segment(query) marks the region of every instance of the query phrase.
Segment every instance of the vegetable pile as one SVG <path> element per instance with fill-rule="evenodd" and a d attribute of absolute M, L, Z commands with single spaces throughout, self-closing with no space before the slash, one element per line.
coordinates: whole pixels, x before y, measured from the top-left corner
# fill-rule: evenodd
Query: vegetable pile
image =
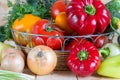
<path fill-rule="evenodd" d="M 16 43 L 22 46 L 30 48 L 40 45 L 46 45 L 55 50 L 60 50 L 64 47 L 66 48 L 73 40 L 74 42 L 74 37 L 71 36 L 84 36 L 81 38 L 85 38 L 83 37 L 89 35 L 100 34 L 105 33 L 110 22 L 110 14 L 108 10 L 106 8 L 104 4 L 100 1 L 93 1 L 95 0 L 88 1 L 66 0 L 61 0 L 53 1 L 51 0 L 51 2 L 47 0 L 43 1 L 29 1 L 29 0 L 26 2 L 21 2 L 17 1 L 14 5 L 13 4 L 9 2 L 9 5 L 12 5 L 12 11 L 11 9 L 10 14 L 8 17 L 8 23 L 6 29 L 8 31 L 5 31 L 7 37 L 10 37 L 8 33 L 11 28 L 13 33 L 13 37 Z M 91 41 L 95 39 L 95 38 L 90 41 L 95 44 L 98 49 L 108 42 L 106 36 L 106 34 L 104 39 L 104 37 L 99 39 L 95 41 Z M 99 43 L 101 39 L 106 40 L 105 44 L 104 42 L 97 44 Z M 22 34 L 19 32 L 26 33 L 28 34 Z M 67 38 L 64 36 L 70 36 L 70 39 L 69 37 Z M 102 12 L 102 14 L 98 14 L 101 12 Z M 13 20 L 9 20 L 10 19 L 15 19 Z M 35 5 L 34 7 L 32 6 Z M 18 15 L 13 15 L 16 14 Z M 49 8 L 48 6 L 49 4 Z M 72 41 L 71 39 L 72 37 Z"/>
<path fill-rule="evenodd" d="M 17 72 L 23 72 L 23 70 L 25 66 L 25 60 L 27 63 L 28 69 L 35 74 L 39 75 L 43 75 L 51 73 L 55 68 L 57 64 L 57 56 L 55 52 L 55 50 L 63 51 L 67 51 L 69 52 L 67 60 L 67 64 L 69 69 L 75 74 L 78 76 L 80 76 L 84 77 L 89 76 L 96 72 L 99 75 L 109 77 L 120 78 L 119 60 L 118 59 L 120 56 L 120 33 L 117 31 L 120 27 L 120 20 L 118 15 L 117 17 L 114 10 L 112 11 L 110 7 L 114 8 L 115 7 L 117 12 L 119 10 L 119 0 L 113 0 L 106 4 L 106 5 L 101 2 L 101 0 L 27 0 L 26 2 L 22 2 L 18 0 L 16 0 L 15 4 L 12 4 L 9 0 L 8 2 L 8 6 L 11 7 L 8 18 L 8 22 L 4 28 L 4 30 L 0 35 L 2 35 L 4 39 L 14 39 L 15 43 L 23 47 L 31 49 L 29 53 L 25 56 L 23 52 L 19 49 L 16 49 L 7 44 L 5 44 L 5 40 L 0 39 L 0 40 L 4 42 L 4 43 L 0 42 L 1 47 L 0 48 L 0 60 L 2 69 Z M 118 39 L 117 37 L 118 43 L 114 43 L 110 38 L 111 34 L 110 33 L 113 31 L 119 35 Z M 14 63 L 14 64 L 7 63 L 12 61 L 13 59 Z M 12 34 L 9 34 L 10 29 L 12 32 Z M 115 75 L 111 74 L 113 73 L 117 75 Z M 3 28 L 2 26 L 1 29 Z"/>

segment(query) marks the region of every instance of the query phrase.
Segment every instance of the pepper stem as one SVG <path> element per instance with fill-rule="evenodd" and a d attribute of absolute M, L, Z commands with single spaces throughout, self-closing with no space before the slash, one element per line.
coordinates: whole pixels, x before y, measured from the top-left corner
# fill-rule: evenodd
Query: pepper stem
<path fill-rule="evenodd" d="M 106 48 L 100 49 L 99 52 L 102 56 L 104 58 L 108 57 L 110 54 L 110 50 L 107 46 Z"/>
<path fill-rule="evenodd" d="M 77 54 L 79 55 L 77 55 L 80 60 L 82 61 L 87 59 L 88 57 L 88 52 L 84 50 L 82 50 Z"/>
<path fill-rule="evenodd" d="M 89 5 L 85 6 L 85 12 L 90 15 L 95 15 L 96 11 L 95 7 L 92 5 Z"/>

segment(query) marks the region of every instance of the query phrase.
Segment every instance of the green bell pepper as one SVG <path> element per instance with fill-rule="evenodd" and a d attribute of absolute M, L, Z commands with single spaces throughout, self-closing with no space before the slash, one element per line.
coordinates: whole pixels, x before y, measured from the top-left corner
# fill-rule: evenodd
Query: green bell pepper
<path fill-rule="evenodd" d="M 118 44 L 114 43 L 108 43 L 104 45 L 99 51 L 99 52 L 101 55 L 103 59 L 107 57 L 115 56 L 116 55 L 120 54 L 120 46 Z"/>
<path fill-rule="evenodd" d="M 106 58 L 100 65 L 97 71 L 97 75 L 98 74 L 102 76 L 110 77 L 115 78 L 120 78 L 120 54 L 118 55 Z"/>

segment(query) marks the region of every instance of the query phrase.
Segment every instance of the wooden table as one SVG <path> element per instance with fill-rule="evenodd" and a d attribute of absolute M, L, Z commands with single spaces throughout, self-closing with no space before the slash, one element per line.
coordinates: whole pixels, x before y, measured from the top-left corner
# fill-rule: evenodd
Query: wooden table
<path fill-rule="evenodd" d="M 47 75 L 41 76 L 35 75 L 27 69 L 24 71 L 25 74 L 30 75 L 32 79 L 30 80 L 120 80 L 120 79 L 117 79 L 104 77 L 94 74 L 92 76 L 84 77 L 79 77 L 74 74 L 70 71 L 54 71 L 51 73 Z"/>

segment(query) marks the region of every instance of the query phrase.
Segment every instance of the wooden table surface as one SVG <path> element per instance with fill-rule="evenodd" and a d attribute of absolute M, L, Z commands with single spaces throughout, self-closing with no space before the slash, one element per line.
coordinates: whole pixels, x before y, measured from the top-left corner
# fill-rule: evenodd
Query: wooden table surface
<path fill-rule="evenodd" d="M 24 74 L 30 75 L 31 76 L 31 80 L 120 80 L 120 79 L 109 78 L 101 76 L 94 74 L 92 76 L 84 77 L 79 77 L 74 74 L 70 71 L 54 71 L 47 75 L 41 76 L 35 75 L 27 69 L 25 69 L 24 72 Z"/>

